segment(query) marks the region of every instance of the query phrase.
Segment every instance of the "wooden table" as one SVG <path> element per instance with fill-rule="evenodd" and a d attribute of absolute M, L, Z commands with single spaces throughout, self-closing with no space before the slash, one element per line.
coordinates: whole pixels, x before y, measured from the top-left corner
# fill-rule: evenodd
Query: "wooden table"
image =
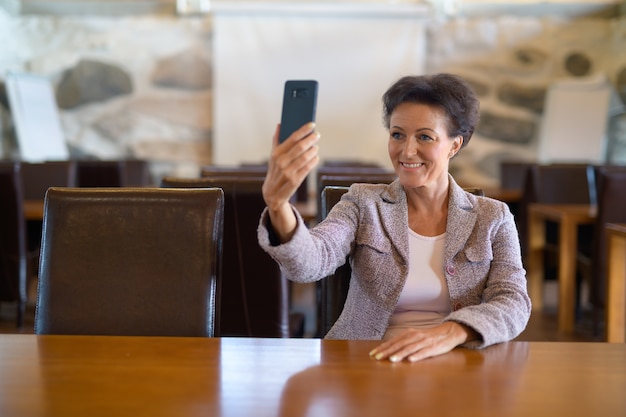
<path fill-rule="evenodd" d="M 606 310 L 607 322 L 606 326 L 607 330 L 607 341 L 610 342 L 626 343 L 626 224 L 613 224 L 609 223 L 605 226 L 608 234 L 607 259 L 608 274 L 607 279 L 607 301 Z"/>
<path fill-rule="evenodd" d="M 576 274 L 577 230 L 579 225 L 592 224 L 596 217 L 596 208 L 590 205 L 578 204 L 559 205 L 534 203 L 529 205 L 528 223 L 529 231 L 529 251 L 527 259 L 527 271 L 529 294 L 533 304 L 533 309 L 539 311 L 543 309 L 543 291 L 544 287 L 543 264 L 543 250 L 546 244 L 545 235 L 545 221 L 550 220 L 559 224 L 558 263 L 558 328 L 560 332 L 568 333 L 573 331 L 575 318 Z"/>
<path fill-rule="evenodd" d="M 0 336 L 0 415 L 10 417 L 35 416 L 39 417 L 212 416 L 321 416 L 325 417 L 410 416 L 521 416 L 604 416 L 623 416 L 626 409 L 626 344 L 545 342 L 511 342 L 480 350 L 457 349 L 445 355 L 417 363 L 379 362 L 369 358 L 368 351 L 378 344 L 374 341 L 332 341 L 313 339 L 182 338 L 91 336 L 43 336 L 10 334 Z"/>
<path fill-rule="evenodd" d="M 24 212 L 24 216 L 25 220 L 30 221 L 40 221 L 43 219 L 44 205 L 44 200 L 24 200 L 23 205 Z"/>

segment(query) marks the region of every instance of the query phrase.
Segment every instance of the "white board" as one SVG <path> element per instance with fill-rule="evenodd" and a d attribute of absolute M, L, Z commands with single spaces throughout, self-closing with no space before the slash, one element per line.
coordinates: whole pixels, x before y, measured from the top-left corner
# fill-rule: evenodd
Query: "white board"
<path fill-rule="evenodd" d="M 320 154 L 321 159 L 361 159 L 390 166 L 387 150 L 387 135 L 382 122 L 382 94 L 399 76 L 423 73 L 425 58 L 425 23 L 419 20 L 425 16 L 423 5 L 348 5 L 337 3 L 311 4 L 282 4 L 251 2 L 239 8 L 236 2 L 214 2 L 214 11 L 213 152 L 213 163 L 228 165 L 267 160 L 270 154 L 272 134 L 280 118 L 284 82 L 289 79 L 316 79 L 319 83 L 316 122 L 321 135 Z"/>
<path fill-rule="evenodd" d="M 580 162 L 601 163 L 605 162 L 607 138 L 607 129 L 608 121 L 613 109 L 616 105 L 616 94 L 613 87 L 603 75 L 581 79 L 564 80 L 553 83 L 548 89 L 539 137 L 538 158 L 540 163 L 569 162 Z"/>
<path fill-rule="evenodd" d="M 6 78 L 6 83 L 11 112 L 15 127 L 21 160 L 29 162 L 39 162 L 49 160 L 69 160 L 69 151 L 63 133 L 58 114 L 58 109 L 51 83 L 46 77 L 28 74 L 9 73 Z"/>

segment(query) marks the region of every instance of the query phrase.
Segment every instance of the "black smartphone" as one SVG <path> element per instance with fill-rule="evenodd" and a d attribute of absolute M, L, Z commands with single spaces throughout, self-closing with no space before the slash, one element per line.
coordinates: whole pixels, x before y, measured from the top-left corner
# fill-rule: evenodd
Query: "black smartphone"
<path fill-rule="evenodd" d="M 285 82 L 282 108 L 281 123 L 279 138 L 279 144 L 284 141 L 296 130 L 303 126 L 304 124 L 315 120 L 318 85 L 318 82 L 314 80 L 289 80 Z"/>

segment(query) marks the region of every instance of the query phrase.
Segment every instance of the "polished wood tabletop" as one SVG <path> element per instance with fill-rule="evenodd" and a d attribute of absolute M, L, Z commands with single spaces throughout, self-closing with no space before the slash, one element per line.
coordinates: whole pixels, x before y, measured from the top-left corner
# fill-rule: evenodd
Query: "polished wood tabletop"
<path fill-rule="evenodd" d="M 608 234 L 607 257 L 608 274 L 607 281 L 607 297 L 606 310 L 607 322 L 606 326 L 607 334 L 607 341 L 612 342 L 622 343 L 626 342 L 626 224 L 608 223 L 605 226 Z"/>
<path fill-rule="evenodd" d="M 559 224 L 558 251 L 558 330 L 563 333 L 570 333 L 574 330 L 575 314 L 576 274 L 576 261 L 578 234 L 578 225 L 593 224 L 596 218 L 596 207 L 585 204 L 566 204 L 562 205 L 533 203 L 529 205 L 528 223 L 529 249 L 527 257 L 527 274 L 529 295 L 533 304 L 533 309 L 540 311 L 543 307 L 544 274 L 543 263 L 543 250 L 546 246 L 545 233 L 545 221 L 550 220 Z"/>
<path fill-rule="evenodd" d="M 377 341 L 337 341 L 310 339 L 189 338 L 91 336 L 44 336 L 11 334 L 0 336 L 0 415 L 15 417 L 35 416 L 39 417 L 210 416 L 359 416 L 569 416 L 623 416 L 626 409 L 626 344 L 549 342 L 510 342 L 479 350 L 458 348 L 447 354 L 417 363 L 377 361 L 367 356 Z"/>

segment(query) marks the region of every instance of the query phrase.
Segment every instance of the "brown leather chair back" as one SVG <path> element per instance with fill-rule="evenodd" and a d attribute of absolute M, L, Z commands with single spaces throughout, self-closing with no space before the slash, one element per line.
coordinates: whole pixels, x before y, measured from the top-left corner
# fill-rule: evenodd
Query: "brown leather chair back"
<path fill-rule="evenodd" d="M 325 278 L 320 281 L 320 295 L 319 306 L 320 306 L 318 330 L 320 337 L 324 337 L 338 318 L 342 311 L 346 300 L 351 278 L 351 268 L 347 258 L 345 263 L 337 268 L 333 274 Z M 326 218 L 332 208 L 350 188 L 347 186 L 327 186 L 322 192 L 322 203 L 321 207 L 322 219 Z M 484 196 L 484 189 L 476 187 L 464 188 L 466 191 L 478 196 Z"/>
<path fill-rule="evenodd" d="M 289 282 L 282 276 L 279 266 L 257 243 L 257 230 L 260 217 L 265 205 L 261 190 L 265 178 L 249 175 L 244 177 L 230 176 L 215 176 L 192 179 L 166 177 L 161 180 L 161 187 L 218 187 L 224 189 L 225 203 L 223 254 L 223 265 L 221 285 L 220 336 L 262 337 L 281 337 L 300 336 L 301 327 L 294 323 L 295 328 L 290 327 L 290 317 L 296 321 L 294 316 L 290 316 Z"/>
<path fill-rule="evenodd" d="M 318 195 L 317 207 L 322 207 L 323 202 L 322 193 L 325 188 L 331 186 L 335 186 L 348 187 L 355 183 L 388 184 L 394 181 L 397 177 L 395 172 L 376 168 L 372 170 L 367 169 L 343 172 L 340 170 L 334 172 L 334 174 L 323 174 L 318 173 L 317 181 Z M 318 210 L 318 221 L 322 221 L 321 210 Z M 329 173 L 332 170 L 324 170 Z"/>
<path fill-rule="evenodd" d="M 265 177 L 267 172 L 268 166 L 265 162 L 258 164 L 244 164 L 236 166 L 208 165 L 201 168 L 200 175 L 202 177 L 246 177 L 250 176 L 255 177 Z M 291 199 L 292 202 L 307 202 L 309 197 L 308 192 L 308 179 L 305 179 L 301 185 L 300 185 Z"/>
<path fill-rule="evenodd" d="M 39 163 L 31 162 L 33 163 L 21 162 L 21 175 L 24 193 L 24 199 L 29 200 L 43 200 L 47 189 L 51 187 L 72 187 L 76 185 L 76 166 L 75 161 L 48 161 Z"/>
<path fill-rule="evenodd" d="M 181 190 L 154 188 L 50 188 L 46 196 L 35 330 L 36 334 L 67 334 L 211 337 L 216 334 L 217 288 L 221 264 L 224 197 L 221 189 Z"/>
<path fill-rule="evenodd" d="M 522 252 L 526 253 L 528 249 L 528 206 L 532 203 L 563 204 L 596 204 L 597 200 L 595 181 L 595 171 L 593 165 L 587 164 L 564 164 L 530 165 L 526 172 L 526 176 L 517 219 L 518 229 Z M 555 242 L 557 231 L 553 224 L 547 224 L 547 238 L 549 242 Z"/>
<path fill-rule="evenodd" d="M 123 161 L 117 160 L 78 160 L 76 163 L 76 185 L 79 187 L 120 187 L 124 186 L 125 174 Z"/>
<path fill-rule="evenodd" d="M 22 186 L 20 178 L 20 164 L 13 162 L 0 162 L 0 301 L 17 302 L 17 316 L 16 323 L 18 328 L 23 326 L 26 301 L 27 273 L 26 234 L 23 210 Z"/>

